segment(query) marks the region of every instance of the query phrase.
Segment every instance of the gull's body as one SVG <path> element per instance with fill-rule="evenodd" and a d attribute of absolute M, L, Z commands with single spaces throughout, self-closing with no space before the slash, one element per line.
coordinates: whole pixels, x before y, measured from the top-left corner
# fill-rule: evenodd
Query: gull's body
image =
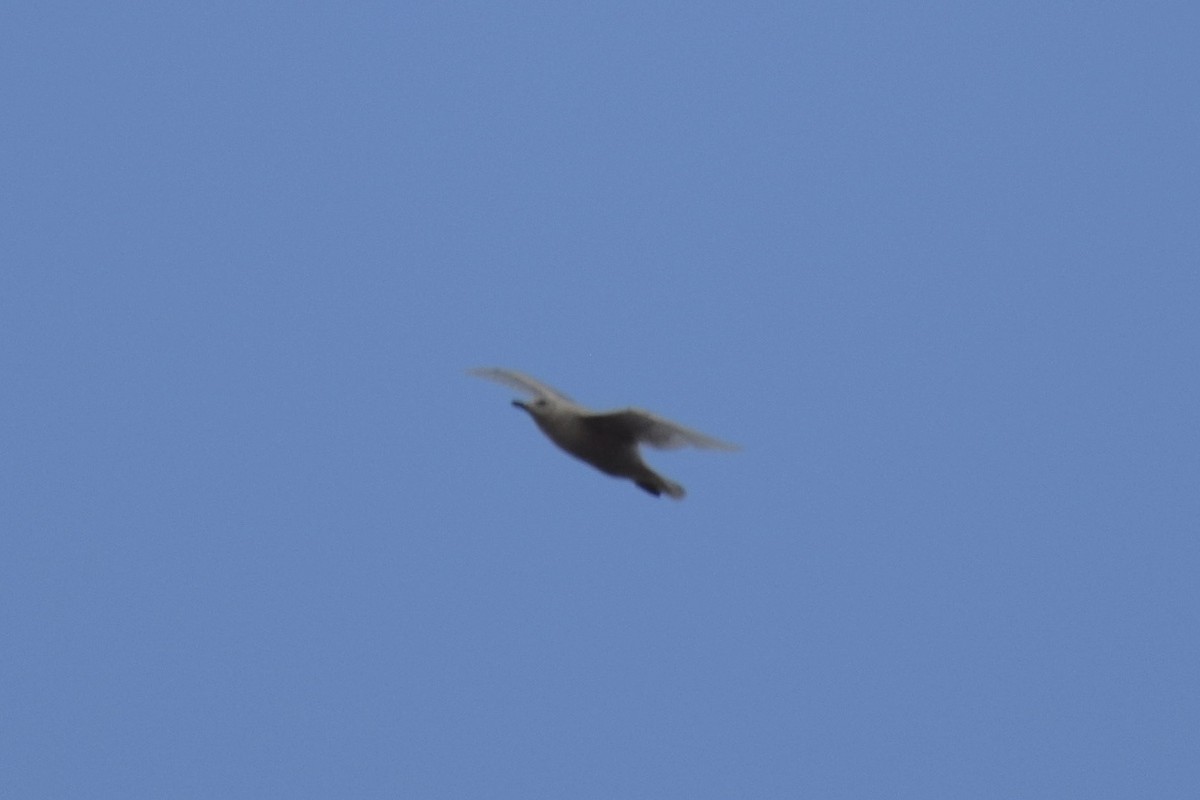
<path fill-rule="evenodd" d="M 562 393 L 521 373 L 499 368 L 471 369 L 471 374 L 507 385 L 533 397 L 529 402 L 513 401 L 514 405 L 528 412 L 541 430 L 561 449 L 609 475 L 630 479 L 639 487 L 655 496 L 665 494 L 679 500 L 686 494 L 683 487 L 654 472 L 642 459 L 638 447 L 641 442 L 663 450 L 691 446 L 710 449 L 735 450 L 736 446 L 715 439 L 642 410 L 631 408 L 608 412 L 593 412 L 579 405 Z"/>

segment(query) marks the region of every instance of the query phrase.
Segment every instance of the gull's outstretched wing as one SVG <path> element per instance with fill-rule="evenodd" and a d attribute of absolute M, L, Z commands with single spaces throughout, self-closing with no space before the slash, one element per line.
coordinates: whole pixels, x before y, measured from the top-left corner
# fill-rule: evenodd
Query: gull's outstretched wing
<path fill-rule="evenodd" d="M 730 451 L 737 450 L 738 446 L 713 438 L 640 409 L 630 408 L 617 411 L 584 415 L 583 419 L 586 424 L 599 434 L 620 440 L 645 443 L 660 449 L 674 449 L 687 446 Z"/>
<path fill-rule="evenodd" d="M 497 382 L 530 395 L 544 397 L 575 405 L 574 401 L 567 395 L 522 373 L 501 368 L 475 368 L 467 371 L 472 375 Z"/>

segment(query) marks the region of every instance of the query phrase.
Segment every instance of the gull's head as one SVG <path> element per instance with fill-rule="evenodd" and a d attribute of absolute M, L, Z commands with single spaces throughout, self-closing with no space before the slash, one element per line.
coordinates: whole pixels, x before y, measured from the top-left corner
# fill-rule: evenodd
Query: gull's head
<path fill-rule="evenodd" d="M 532 416 L 537 417 L 552 413 L 552 404 L 546 397 L 536 397 L 538 398 L 528 401 L 515 400 L 511 403 L 516 407 L 523 409 Z"/>

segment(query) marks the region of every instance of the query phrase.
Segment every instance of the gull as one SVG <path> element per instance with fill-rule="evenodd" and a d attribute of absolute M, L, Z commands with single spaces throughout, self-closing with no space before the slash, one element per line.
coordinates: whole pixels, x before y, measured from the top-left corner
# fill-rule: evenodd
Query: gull
<path fill-rule="evenodd" d="M 467 371 L 472 375 L 500 383 L 533 397 L 530 401 L 514 400 L 513 405 L 526 411 L 545 435 L 561 449 L 610 476 L 630 479 L 636 486 L 657 497 L 664 493 L 675 500 L 682 499 L 686 493 L 682 486 L 656 473 L 642 460 L 638 447 L 642 443 L 661 449 L 674 449 L 686 446 L 731 451 L 739 447 L 700 433 L 640 409 L 630 408 L 604 412 L 594 412 L 580 405 L 563 393 L 522 373 L 502 368 L 477 368 Z"/>

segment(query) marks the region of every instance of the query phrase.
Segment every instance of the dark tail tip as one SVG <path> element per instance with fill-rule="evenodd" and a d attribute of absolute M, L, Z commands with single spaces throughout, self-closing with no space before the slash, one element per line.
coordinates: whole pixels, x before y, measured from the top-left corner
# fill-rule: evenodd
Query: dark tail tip
<path fill-rule="evenodd" d="M 637 486 L 655 497 L 661 496 L 661 491 L 659 487 L 653 484 L 643 481 L 635 481 Z"/>

